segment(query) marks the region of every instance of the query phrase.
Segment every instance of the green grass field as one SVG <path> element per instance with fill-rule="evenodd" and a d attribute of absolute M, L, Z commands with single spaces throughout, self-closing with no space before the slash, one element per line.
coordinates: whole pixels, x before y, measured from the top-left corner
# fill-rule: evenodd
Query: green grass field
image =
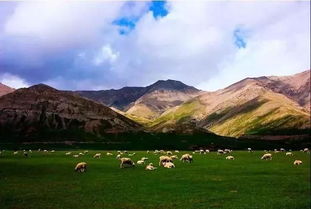
<path fill-rule="evenodd" d="M 28 158 L 23 157 L 22 152 L 14 156 L 12 151 L 5 151 L 0 156 L 0 209 L 82 209 L 93 208 L 104 209 L 115 208 L 119 209 L 124 208 L 134 209 L 145 208 L 182 208 L 189 209 L 193 208 L 253 209 L 305 209 L 310 208 L 310 153 L 294 152 L 294 156 L 285 156 L 285 152 L 273 153 L 273 160 L 269 161 L 259 160 L 264 151 L 258 151 L 250 153 L 243 151 L 238 151 L 231 153 L 237 159 L 233 161 L 225 160 L 225 155 L 218 155 L 214 152 L 205 155 L 193 154 L 194 160 L 192 164 L 182 163 L 178 160 L 175 161 L 176 169 L 159 168 L 155 171 L 145 171 L 143 166 L 138 166 L 134 168 L 120 169 L 118 160 L 113 156 L 106 156 L 104 151 L 90 151 L 87 155 L 76 158 L 64 155 L 65 151 L 57 151 L 53 153 L 46 153 L 34 151 Z M 143 151 L 136 151 L 136 155 L 132 159 L 136 161 L 144 156 L 157 166 L 159 156 Z M 74 173 L 74 166 L 81 161 L 88 162 L 88 169 L 86 173 Z M 292 165 L 295 158 L 303 161 L 303 165 L 297 166 Z M 98 152 L 104 153 L 101 159 L 95 159 L 91 157 Z M 71 151 L 75 154 L 80 151 Z"/>

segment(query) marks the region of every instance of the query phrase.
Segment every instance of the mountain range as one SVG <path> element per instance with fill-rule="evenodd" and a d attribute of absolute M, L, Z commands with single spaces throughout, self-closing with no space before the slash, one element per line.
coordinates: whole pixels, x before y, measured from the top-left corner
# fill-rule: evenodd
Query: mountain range
<path fill-rule="evenodd" d="M 139 130 L 141 126 L 135 122 L 120 114 L 101 104 L 88 99 L 83 98 L 72 93 L 60 91 L 43 84 L 39 84 L 26 88 L 22 88 L 0 97 L 0 133 L 4 135 L 20 137 L 21 136 L 25 138 L 34 136 L 65 135 L 78 137 L 87 136 L 87 133 L 98 135 L 103 135 L 107 133 L 119 133 Z"/>
<path fill-rule="evenodd" d="M 310 69 L 301 73 L 289 76 L 278 76 L 246 78 L 223 89 L 211 92 L 203 91 L 174 80 L 160 80 L 151 85 L 144 87 L 125 87 L 117 90 L 83 91 L 66 92 L 57 90 L 42 84 L 18 90 L 8 89 L 0 85 L 0 95 L 8 93 L 0 98 L 0 129 L 5 130 L 20 130 L 20 133 L 28 133 L 35 132 L 40 129 L 79 130 L 99 135 L 105 133 L 115 133 L 139 130 L 162 133 L 191 133 L 195 131 L 212 132 L 218 135 L 234 137 L 275 135 L 297 135 L 308 134 L 310 130 Z"/>

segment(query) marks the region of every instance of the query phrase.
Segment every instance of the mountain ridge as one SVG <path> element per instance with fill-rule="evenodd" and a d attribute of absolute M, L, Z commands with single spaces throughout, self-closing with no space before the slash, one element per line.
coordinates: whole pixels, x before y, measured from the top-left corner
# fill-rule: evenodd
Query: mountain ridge
<path fill-rule="evenodd" d="M 0 97 L 0 126 L 1 132 L 10 135 L 21 135 L 25 138 L 37 135 L 41 135 L 45 132 L 51 133 L 68 132 L 76 134 L 100 136 L 106 133 L 118 133 L 135 131 L 141 128 L 139 124 L 101 104 L 81 97 L 71 93 L 60 91 L 44 84 L 39 84 L 26 88 L 22 88 L 17 90 L 10 94 Z"/>

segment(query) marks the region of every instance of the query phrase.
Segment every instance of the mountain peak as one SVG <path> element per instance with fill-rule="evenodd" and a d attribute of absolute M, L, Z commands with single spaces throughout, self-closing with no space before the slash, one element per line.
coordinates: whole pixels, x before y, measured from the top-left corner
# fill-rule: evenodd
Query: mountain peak
<path fill-rule="evenodd" d="M 149 86 L 147 86 L 148 91 L 161 90 L 171 90 L 188 91 L 199 91 L 199 90 L 191 86 L 189 86 L 179 81 L 175 80 L 168 79 L 166 80 L 159 80 L 153 84 Z"/>
<path fill-rule="evenodd" d="M 42 83 L 39 84 L 37 84 L 30 87 L 27 89 L 33 90 L 39 92 L 52 92 L 50 91 L 54 92 L 59 91 L 54 88 Z"/>

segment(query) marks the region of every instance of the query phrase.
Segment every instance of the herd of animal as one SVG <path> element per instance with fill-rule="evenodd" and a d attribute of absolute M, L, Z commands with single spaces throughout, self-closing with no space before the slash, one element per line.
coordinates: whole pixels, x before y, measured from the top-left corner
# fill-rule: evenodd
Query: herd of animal
<path fill-rule="evenodd" d="M 207 150 L 199 149 L 201 150 L 196 150 L 191 154 L 187 153 L 182 155 L 181 158 L 178 157 L 179 150 L 175 150 L 174 152 L 170 151 L 158 150 L 153 151 L 153 155 L 159 155 L 159 166 L 166 168 L 175 168 L 174 160 L 180 159 L 180 161 L 186 163 L 193 163 L 193 154 L 206 154 L 211 151 L 206 149 Z M 134 157 L 136 153 L 128 153 L 128 151 L 117 151 L 116 155 L 116 159 L 120 161 L 120 168 L 136 167 L 134 165 L 145 165 L 149 159 L 147 157 L 143 157 L 135 163 L 130 157 Z M 74 170 L 81 173 L 87 170 L 87 162 L 78 162 L 75 167 Z M 67 156 L 71 156 L 75 158 L 88 154 L 87 150 L 84 151 L 77 154 L 72 154 L 72 152 L 66 152 L 65 155 Z M 272 156 L 271 151 L 264 150 L 264 153 L 261 158 L 263 160 L 272 160 Z M 281 152 L 285 152 L 285 156 L 294 156 L 290 149 L 287 153 L 285 149 L 281 148 L 280 150 L 275 149 L 274 152 L 276 153 Z M 218 155 L 228 154 L 233 151 L 229 149 L 218 149 L 217 152 Z M 148 163 L 144 169 L 148 171 L 153 171 L 157 169 L 152 163 Z M 27 153 L 32 153 L 32 150 L 23 150 L 23 156 L 27 157 L 30 155 Z M 231 155 L 227 155 L 224 159 L 231 160 L 235 160 L 235 157 Z M 102 153 L 97 153 L 92 157 L 97 159 L 102 157 Z M 295 165 L 301 165 L 303 162 L 300 160 L 296 160 L 292 163 Z M 50 150 L 52 151 L 38 149 L 38 152 L 50 152 L 54 154 L 55 150 Z M 309 149 L 305 148 L 300 152 L 306 152 L 310 153 Z M 18 155 L 20 151 L 14 151 L 12 155 Z M 112 156 L 115 154 L 108 152 L 105 154 L 108 156 Z M 252 149 L 248 148 L 247 151 L 252 153 Z M 148 149 L 146 152 L 148 155 L 150 152 Z M 1 155 L 3 151 L 0 151 L 0 155 Z"/>

